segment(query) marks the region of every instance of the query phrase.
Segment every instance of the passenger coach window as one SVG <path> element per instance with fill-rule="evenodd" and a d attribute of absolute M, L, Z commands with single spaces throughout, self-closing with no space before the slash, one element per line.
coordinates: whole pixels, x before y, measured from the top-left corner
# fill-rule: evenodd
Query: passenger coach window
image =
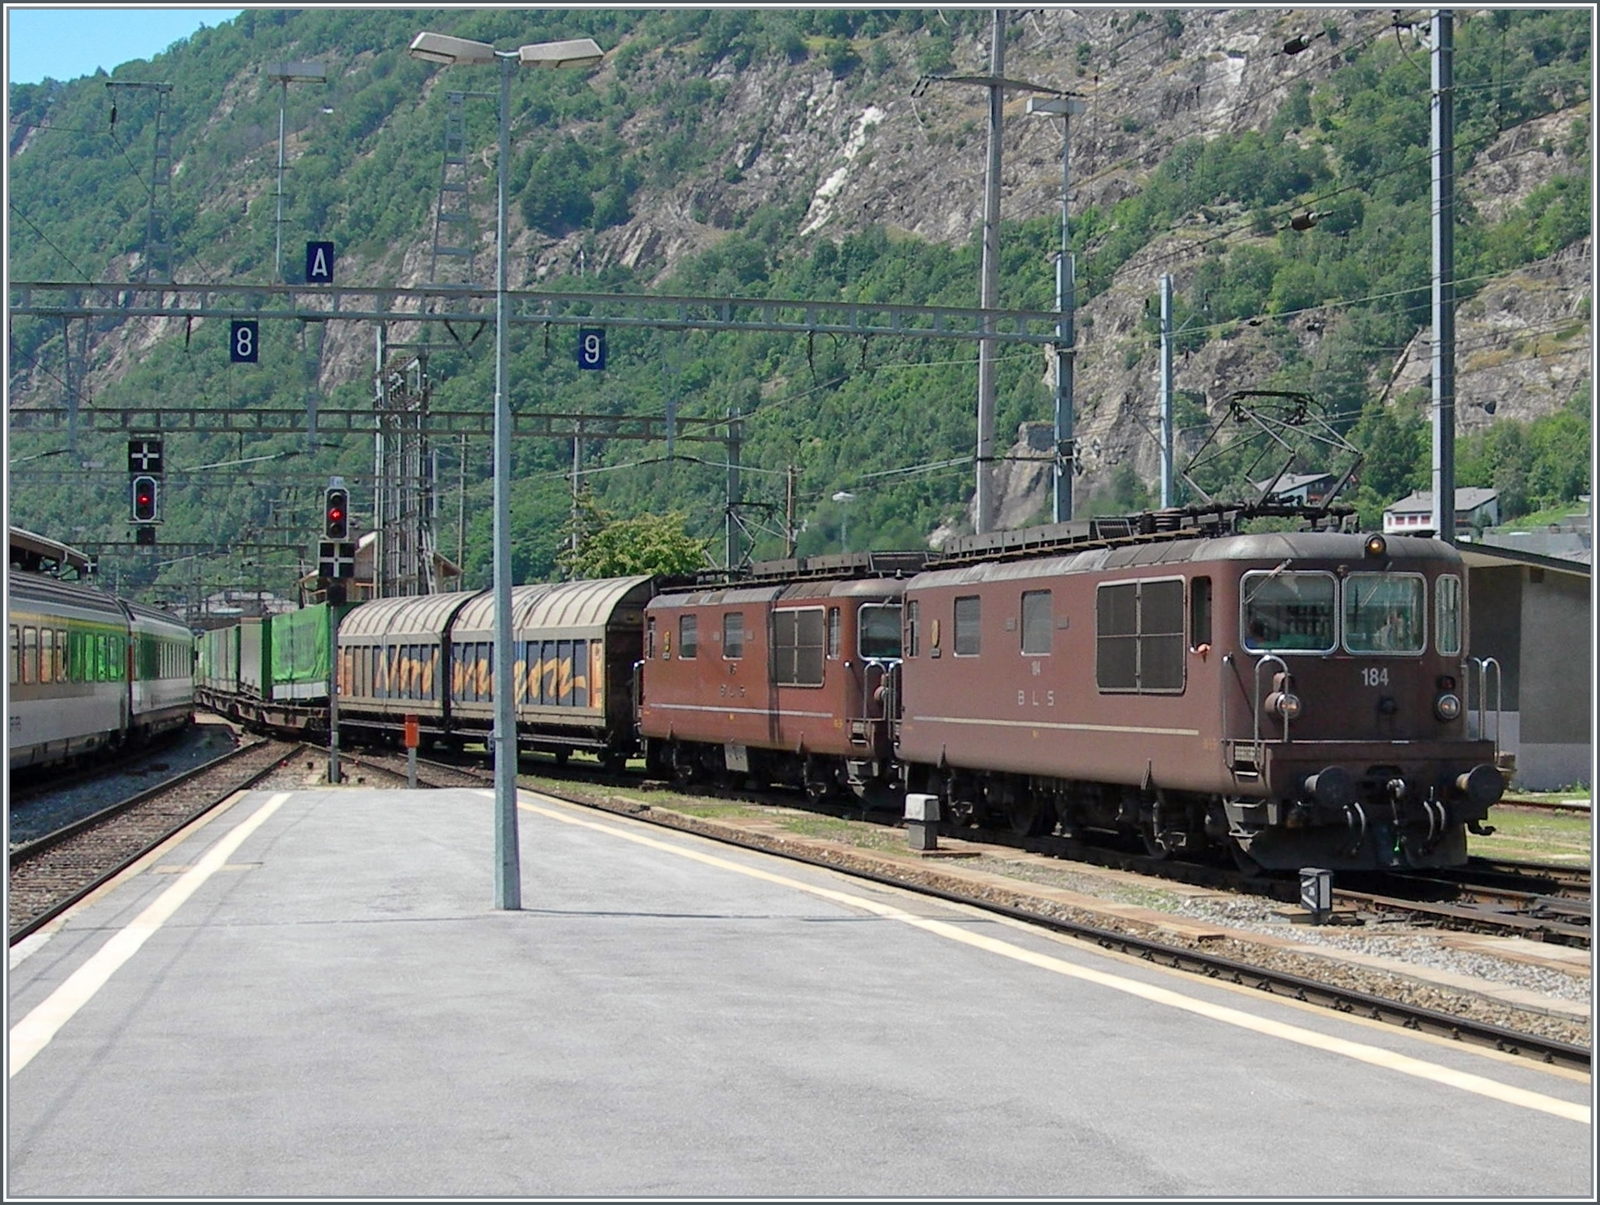
<path fill-rule="evenodd" d="M 679 658 L 684 659 L 695 659 L 697 655 L 697 615 L 690 614 L 681 616 L 679 622 Z"/>
<path fill-rule="evenodd" d="M 901 634 L 900 607 L 892 604 L 863 604 L 858 611 L 858 654 L 865 659 L 898 659 L 901 655 Z"/>
<path fill-rule="evenodd" d="M 1052 648 L 1052 591 L 1024 592 L 1021 599 L 1021 653 L 1027 656 L 1050 655 Z"/>
<path fill-rule="evenodd" d="M 1097 592 L 1096 676 L 1099 689 L 1106 692 L 1177 693 L 1184 689 L 1184 582 L 1177 580 L 1118 583 L 1100 587 Z"/>
<path fill-rule="evenodd" d="M 1246 572 L 1241 583 L 1241 622 L 1244 647 L 1252 652 L 1283 651 L 1332 652 L 1335 646 L 1335 578 L 1325 573 L 1273 571 Z"/>
<path fill-rule="evenodd" d="M 15 625 L 10 625 L 9 630 L 8 653 L 9 682 L 15 685 L 19 680 L 19 656 L 20 628 Z"/>
<path fill-rule="evenodd" d="M 37 675 L 38 647 L 38 638 L 37 629 L 26 626 L 23 630 L 23 646 L 21 680 L 23 684 L 30 684 L 36 681 Z"/>
<path fill-rule="evenodd" d="M 1348 576 L 1344 583 L 1344 645 L 1352 653 L 1421 654 L 1426 646 L 1425 617 L 1425 580 L 1419 575 L 1356 573 Z"/>
<path fill-rule="evenodd" d="M 954 651 L 957 656 L 977 656 L 980 651 L 980 631 L 981 601 L 978 596 L 957 597 L 954 602 Z"/>
<path fill-rule="evenodd" d="M 743 657 L 744 647 L 744 617 L 742 613 L 728 613 L 723 616 L 723 657 L 730 659 L 738 659 Z"/>
<path fill-rule="evenodd" d="M 41 683 L 47 683 L 54 680 L 55 657 L 55 630 L 46 628 L 41 630 L 41 650 L 39 670 L 39 679 Z"/>
<path fill-rule="evenodd" d="M 1438 653 L 1445 656 L 1456 656 L 1462 652 L 1461 632 L 1462 628 L 1461 579 L 1454 575 L 1445 575 L 1438 578 L 1435 585 L 1435 646 Z"/>

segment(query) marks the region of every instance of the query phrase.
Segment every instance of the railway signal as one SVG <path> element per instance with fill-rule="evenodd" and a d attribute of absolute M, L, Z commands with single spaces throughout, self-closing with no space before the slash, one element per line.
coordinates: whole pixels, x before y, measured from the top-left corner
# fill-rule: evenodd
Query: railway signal
<path fill-rule="evenodd" d="M 133 521 L 137 523 L 152 523 L 158 521 L 158 481 L 153 475 L 141 474 L 133 477 L 131 484 L 131 505 Z"/>
<path fill-rule="evenodd" d="M 327 540 L 344 541 L 349 537 L 348 490 L 338 487 L 329 487 L 325 492 L 325 516 L 324 535 Z"/>

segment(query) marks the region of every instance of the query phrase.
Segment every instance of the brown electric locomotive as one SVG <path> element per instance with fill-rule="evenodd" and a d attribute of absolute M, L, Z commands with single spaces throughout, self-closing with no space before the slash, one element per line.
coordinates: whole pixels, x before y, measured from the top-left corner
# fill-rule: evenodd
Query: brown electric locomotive
<path fill-rule="evenodd" d="M 1095 829 L 1139 833 L 1153 854 L 1225 846 L 1249 867 L 1357 869 L 1446 866 L 1466 861 L 1466 828 L 1476 828 L 1504 789 L 1491 742 L 1468 738 L 1465 710 L 1465 571 L 1455 548 L 1434 539 L 1303 531 L 1115 542 L 1074 552 L 933 569 L 907 586 L 897 748 L 909 789 L 939 795 L 947 815 L 1004 818 L 1020 833 Z"/>
<path fill-rule="evenodd" d="M 651 768 L 680 778 L 754 779 L 803 787 L 815 799 L 849 789 L 869 799 L 896 787 L 885 686 L 900 658 L 902 596 L 906 574 L 922 566 L 923 554 L 860 554 L 765 564 L 739 585 L 662 592 L 647 605 L 638 726 Z"/>

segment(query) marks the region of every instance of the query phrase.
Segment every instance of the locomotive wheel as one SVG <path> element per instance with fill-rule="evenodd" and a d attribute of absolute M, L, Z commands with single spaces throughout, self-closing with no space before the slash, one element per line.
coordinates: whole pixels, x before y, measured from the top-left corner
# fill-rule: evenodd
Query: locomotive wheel
<path fill-rule="evenodd" d="M 1042 807 L 1038 800 L 1030 797 L 1007 806 L 1006 812 L 1011 831 L 1016 835 L 1026 837 L 1034 837 L 1046 835 L 1054 829 L 1054 810 Z"/>
<path fill-rule="evenodd" d="M 827 767 L 808 757 L 803 770 L 803 785 L 807 799 L 815 804 L 824 801 L 834 794 L 834 779 Z"/>
<path fill-rule="evenodd" d="M 1264 868 L 1236 839 L 1229 837 L 1226 842 L 1237 868 L 1246 875 L 1258 875 L 1264 873 Z"/>
<path fill-rule="evenodd" d="M 1164 860 L 1170 856 L 1171 850 L 1166 846 L 1159 842 L 1152 827 L 1147 825 L 1141 828 L 1140 836 L 1148 856 L 1156 860 Z M 1235 844 L 1235 848 L 1240 856 L 1247 856 Z"/>

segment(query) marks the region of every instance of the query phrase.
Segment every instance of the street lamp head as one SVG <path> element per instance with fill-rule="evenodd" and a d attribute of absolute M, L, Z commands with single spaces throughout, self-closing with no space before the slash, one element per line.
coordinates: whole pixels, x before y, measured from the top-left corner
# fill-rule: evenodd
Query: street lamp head
<path fill-rule="evenodd" d="M 325 65 L 316 61 L 293 61 L 268 64 L 267 69 L 268 78 L 282 83 L 297 82 L 326 82 L 327 70 Z"/>
<path fill-rule="evenodd" d="M 450 65 L 461 64 L 489 64 L 496 61 L 496 53 L 494 47 L 488 44 L 430 32 L 422 32 L 411 42 L 410 53 L 413 58 Z"/>
<path fill-rule="evenodd" d="M 1026 113 L 1030 115 L 1045 115 L 1060 116 L 1079 115 L 1086 111 L 1087 105 L 1084 99 L 1069 95 L 1046 97 L 1034 96 L 1027 98 Z"/>
<path fill-rule="evenodd" d="M 521 65 L 525 67 L 587 67 L 596 65 L 604 59 L 604 52 L 591 37 L 554 42 L 529 44 L 519 47 L 517 54 Z"/>

